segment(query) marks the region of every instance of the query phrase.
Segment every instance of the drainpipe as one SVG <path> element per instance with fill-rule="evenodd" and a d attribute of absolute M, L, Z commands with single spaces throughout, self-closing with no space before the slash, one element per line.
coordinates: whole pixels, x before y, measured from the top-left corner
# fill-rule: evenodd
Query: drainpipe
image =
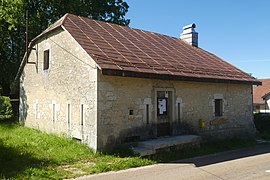
<path fill-rule="evenodd" d="M 28 17 L 28 10 L 26 10 L 26 29 L 25 33 L 26 37 L 25 36 L 26 40 L 25 38 L 26 44 L 24 45 L 26 45 L 25 49 L 26 53 L 26 61 L 28 64 L 28 26 L 29 22 Z"/>

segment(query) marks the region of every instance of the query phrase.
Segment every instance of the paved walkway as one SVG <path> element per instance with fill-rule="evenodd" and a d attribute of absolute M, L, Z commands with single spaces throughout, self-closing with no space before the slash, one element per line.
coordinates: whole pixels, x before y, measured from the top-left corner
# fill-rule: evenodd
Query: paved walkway
<path fill-rule="evenodd" d="M 115 172 L 111 172 L 92 175 L 77 178 L 77 180 L 123 180 L 153 180 L 190 179 L 194 180 L 209 179 L 266 179 L 270 179 L 270 145 L 264 145 L 251 148 L 232 151 L 194 158 L 163 164 L 159 164 L 150 166 L 136 168 Z"/>

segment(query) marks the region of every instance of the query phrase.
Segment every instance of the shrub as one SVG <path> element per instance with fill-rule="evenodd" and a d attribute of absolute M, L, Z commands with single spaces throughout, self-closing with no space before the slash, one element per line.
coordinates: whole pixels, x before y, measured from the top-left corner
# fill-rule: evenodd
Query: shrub
<path fill-rule="evenodd" d="M 10 98 L 5 96 L 0 96 L 0 119 L 4 119 L 11 118 L 13 114 L 12 113 L 12 106 L 10 102 Z"/>
<path fill-rule="evenodd" d="M 256 127 L 257 130 L 261 133 L 265 132 L 266 131 L 270 131 L 270 114 L 266 114 L 258 113 L 259 114 L 254 114 L 254 123 Z"/>

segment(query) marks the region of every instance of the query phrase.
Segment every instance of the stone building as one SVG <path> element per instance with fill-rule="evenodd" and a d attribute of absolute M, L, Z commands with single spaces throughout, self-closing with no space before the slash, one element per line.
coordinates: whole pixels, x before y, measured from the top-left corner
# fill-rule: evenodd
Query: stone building
<path fill-rule="evenodd" d="M 27 126 L 39 129 L 47 132 L 63 134 L 83 141 L 95 150 L 107 150 L 120 143 L 186 133 L 196 133 L 204 136 L 223 137 L 229 135 L 254 132 L 252 109 L 252 85 L 261 84 L 257 80 L 214 55 L 198 47 L 198 34 L 195 30 L 195 24 L 184 27 L 181 39 L 155 33 L 93 20 L 69 14 L 67 14 L 30 42 L 29 49 L 29 57 L 25 56 L 19 71 L 20 79 L 20 121 Z"/>

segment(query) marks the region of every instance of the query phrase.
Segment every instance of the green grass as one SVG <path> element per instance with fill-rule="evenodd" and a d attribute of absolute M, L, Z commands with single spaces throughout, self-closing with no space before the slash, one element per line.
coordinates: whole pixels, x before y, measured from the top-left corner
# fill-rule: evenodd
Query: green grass
<path fill-rule="evenodd" d="M 191 148 L 175 151 L 160 153 L 146 158 L 134 157 L 129 156 L 125 157 L 124 154 L 128 155 L 131 153 L 120 147 L 117 151 L 119 152 L 111 155 L 99 153 L 94 153 L 85 145 L 77 141 L 51 134 L 47 134 L 39 131 L 21 126 L 15 123 L 8 123 L 0 120 L 0 179 L 59 179 L 76 177 L 88 174 L 98 173 L 110 171 L 115 171 L 135 167 L 148 165 L 160 162 L 166 162 L 219 152 L 247 147 L 257 145 L 254 139 L 232 139 L 215 142 L 202 143 L 200 148 Z M 264 136 L 270 137 L 270 132 Z"/>
<path fill-rule="evenodd" d="M 76 177 L 87 174 L 118 170 L 147 165 L 156 163 L 153 161 L 136 157 L 128 157 L 122 158 L 115 155 L 107 155 L 100 153 L 94 154 L 91 149 L 87 148 L 87 146 L 74 140 L 69 139 L 50 134 L 43 133 L 39 131 L 21 126 L 17 124 L 0 123 L 0 178 L 7 179 L 59 179 Z"/>

